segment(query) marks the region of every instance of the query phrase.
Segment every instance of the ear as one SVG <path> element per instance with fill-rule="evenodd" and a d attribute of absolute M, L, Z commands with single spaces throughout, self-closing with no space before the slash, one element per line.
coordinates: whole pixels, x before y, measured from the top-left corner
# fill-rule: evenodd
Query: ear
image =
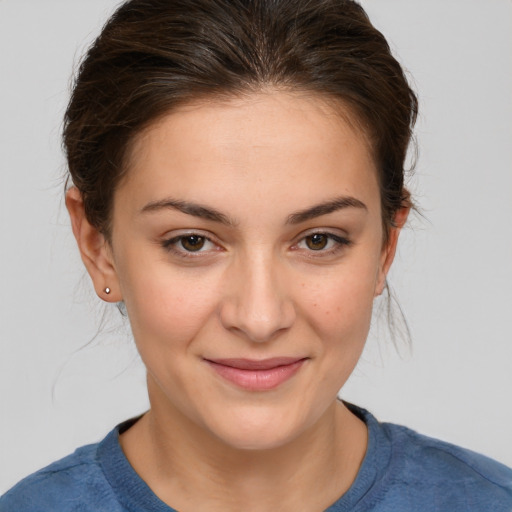
<path fill-rule="evenodd" d="M 400 232 L 407 220 L 410 210 L 410 205 L 405 205 L 396 212 L 394 219 L 394 225 L 390 230 L 387 242 L 383 247 L 375 291 L 375 296 L 381 295 L 386 284 L 387 275 L 395 257 L 398 240 Z"/>
<path fill-rule="evenodd" d="M 94 287 L 97 294 L 100 298 L 108 302 L 118 302 L 122 300 L 118 279 L 113 260 L 112 253 L 110 246 L 103 235 L 94 227 L 89 223 L 85 215 L 84 204 L 79 190 L 75 187 L 71 187 L 66 193 L 66 206 L 70 216 L 72 228 L 81 256 L 83 262 L 93 282 Z M 105 291 L 109 289 L 109 294 Z"/>

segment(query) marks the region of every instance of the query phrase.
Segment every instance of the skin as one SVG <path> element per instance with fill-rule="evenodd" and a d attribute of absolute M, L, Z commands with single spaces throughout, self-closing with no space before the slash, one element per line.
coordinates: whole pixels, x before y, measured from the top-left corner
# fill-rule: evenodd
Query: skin
<path fill-rule="evenodd" d="M 367 427 L 336 398 L 357 363 L 367 337 L 374 298 L 381 293 L 408 210 L 399 210 L 385 245 L 376 169 L 365 136 L 319 98 L 278 91 L 267 91 L 247 97 L 189 105 L 162 118 L 138 136 L 132 148 L 127 176 L 115 193 L 111 245 L 87 222 L 79 192 L 74 187 L 67 193 L 67 205 L 81 254 L 99 296 L 110 302 L 125 301 L 137 347 L 146 366 L 151 410 L 121 437 L 121 445 L 132 466 L 162 500 L 182 512 L 197 510 L 213 511 L 324 510 L 351 487 L 367 448 Z M 204 359 L 225 358 L 267 359 L 278 355 L 305 358 L 298 372 L 275 389 L 260 391 L 242 389 L 217 374 Z M 342 198 L 346 205 L 323 215 L 297 215 L 310 208 Z M 207 238 L 199 252 L 187 252 L 181 241 L 192 234 Z M 221 220 L 197 216 L 205 210 L 179 211 L 186 201 L 221 214 Z"/>

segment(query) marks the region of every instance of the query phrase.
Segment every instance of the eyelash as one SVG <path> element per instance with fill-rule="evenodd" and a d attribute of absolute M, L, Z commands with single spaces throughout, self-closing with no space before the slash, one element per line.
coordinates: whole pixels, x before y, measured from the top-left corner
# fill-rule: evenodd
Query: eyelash
<path fill-rule="evenodd" d="M 298 242 L 294 244 L 292 248 L 294 251 L 299 250 L 298 246 L 302 243 L 306 243 L 307 239 L 316 235 L 321 235 L 327 237 L 327 243 L 332 241 L 335 245 L 327 250 L 323 249 L 313 250 L 315 249 L 306 249 L 309 258 L 319 258 L 334 255 L 345 248 L 351 246 L 352 242 L 347 238 L 340 236 L 336 234 L 324 231 L 317 231 L 308 233 L 302 236 Z M 207 243 L 218 245 L 209 237 L 203 234 L 196 232 L 191 232 L 176 236 L 172 238 L 165 240 L 161 243 L 162 247 L 167 251 L 181 258 L 194 258 L 201 257 L 206 252 L 210 252 L 201 250 L 195 251 L 188 251 L 184 248 L 180 249 L 175 248 L 180 241 L 188 238 L 195 237 L 202 239 Z"/>

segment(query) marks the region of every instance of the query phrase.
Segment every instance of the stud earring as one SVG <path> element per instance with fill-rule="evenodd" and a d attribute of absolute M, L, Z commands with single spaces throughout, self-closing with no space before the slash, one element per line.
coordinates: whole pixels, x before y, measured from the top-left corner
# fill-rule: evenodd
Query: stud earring
<path fill-rule="evenodd" d="M 104 291 L 105 293 L 105 294 L 109 295 L 111 293 L 111 289 L 107 287 L 107 289 L 106 287 Z"/>

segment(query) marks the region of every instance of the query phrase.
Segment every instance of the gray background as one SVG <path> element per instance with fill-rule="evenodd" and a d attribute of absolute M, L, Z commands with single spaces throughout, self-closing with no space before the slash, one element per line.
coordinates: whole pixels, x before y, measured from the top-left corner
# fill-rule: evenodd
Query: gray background
<path fill-rule="evenodd" d="M 341 396 L 370 409 L 381 419 L 405 424 L 425 433 L 477 450 L 512 465 L 512 370 L 512 58 L 512 4 L 511 0 L 367 0 L 363 2 L 376 26 L 386 34 L 396 54 L 412 75 L 422 106 L 417 132 L 421 156 L 410 186 L 426 219 L 416 216 L 404 234 L 391 280 L 410 325 L 413 341 L 412 351 L 399 342 L 396 351 L 383 323 L 377 321 L 365 355 Z M 118 422 L 143 411 L 147 406 L 143 371 L 117 311 L 107 312 L 102 334 L 94 339 L 104 311 L 82 269 L 62 203 L 64 165 L 59 138 L 61 118 L 66 103 L 71 70 L 117 2 L 110 0 L 0 0 L 0 493 L 22 477 L 79 446 L 99 439 Z"/>

